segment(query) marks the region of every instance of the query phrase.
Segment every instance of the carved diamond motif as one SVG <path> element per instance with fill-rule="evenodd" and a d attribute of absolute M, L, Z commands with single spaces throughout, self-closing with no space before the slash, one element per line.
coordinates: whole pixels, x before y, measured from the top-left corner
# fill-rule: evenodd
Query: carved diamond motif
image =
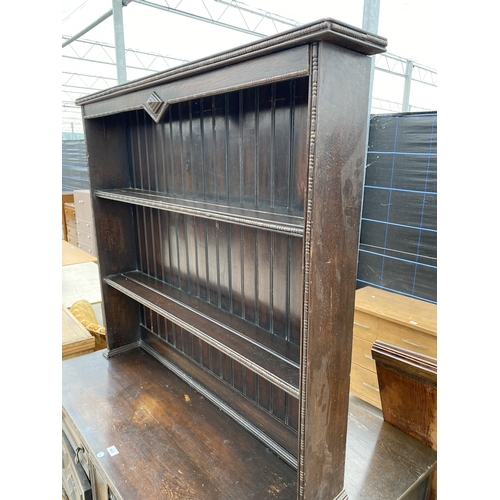
<path fill-rule="evenodd" d="M 143 106 L 145 110 L 146 110 L 156 123 L 159 123 L 167 107 L 167 103 L 161 100 L 161 99 L 154 91 Z"/>

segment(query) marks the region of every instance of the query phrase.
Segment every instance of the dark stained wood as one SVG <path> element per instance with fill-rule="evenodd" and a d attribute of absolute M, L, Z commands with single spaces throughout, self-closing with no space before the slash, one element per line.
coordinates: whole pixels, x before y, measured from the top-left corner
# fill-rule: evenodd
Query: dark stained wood
<path fill-rule="evenodd" d="M 132 92 L 116 97 L 110 96 L 104 101 L 90 102 L 85 108 L 85 118 L 94 118 L 111 114 L 141 109 L 154 91 L 167 105 L 167 114 L 170 107 L 181 101 L 185 102 L 191 99 L 211 96 L 233 90 L 241 89 L 254 86 L 260 82 L 287 80 L 294 77 L 307 75 L 309 70 L 308 65 L 308 52 L 306 46 L 301 46 L 278 54 L 274 54 L 266 59 L 255 59 L 217 69 L 211 68 L 210 73 L 202 73 L 187 79 L 182 75 L 183 79 L 175 78 L 176 71 L 171 72 L 172 78 L 168 84 L 160 84 L 164 82 L 157 82 L 142 89 L 138 87 Z M 189 114 L 187 109 L 184 114 L 185 119 Z M 167 76 L 166 81 L 171 79 Z"/>
<path fill-rule="evenodd" d="M 437 359 L 401 348 L 378 340 L 374 344 L 372 348 L 372 356 L 376 362 L 381 401 L 384 420 L 433 449 L 437 451 Z M 437 470 L 431 475 L 429 493 L 426 500 L 435 500 L 437 496 Z"/>
<path fill-rule="evenodd" d="M 156 126 L 145 113 L 130 113 L 130 135 L 133 169 L 132 183 L 135 190 L 97 193 L 103 196 L 123 201 L 132 196 L 131 202 L 171 210 L 178 210 L 206 217 L 214 217 L 265 227 L 301 235 L 304 193 L 303 165 L 307 160 L 303 141 L 295 140 L 306 134 L 307 79 L 303 78 L 277 84 L 265 85 L 226 94 L 225 99 L 212 107 L 212 121 L 202 123 L 190 109 L 203 106 L 203 98 L 177 104 L 165 119 L 169 121 Z M 162 177 L 157 170 L 175 173 L 162 184 L 151 180 Z M 178 144 L 173 153 L 164 148 Z M 156 167 L 161 161 L 163 168 Z"/>
<path fill-rule="evenodd" d="M 345 49 L 321 42 L 318 47 L 313 47 L 312 59 L 313 73 L 312 81 L 313 103 L 311 123 L 311 158 L 308 175 L 304 263 L 304 323 L 302 336 L 301 389 L 301 404 L 304 409 L 300 412 L 299 493 L 306 499 L 326 499 L 334 493 L 341 496 L 344 474 L 344 459 L 354 307 L 358 239 L 366 141 L 369 77 L 369 60 L 358 54 L 351 54 Z"/>
<path fill-rule="evenodd" d="M 103 304 L 104 312 L 104 326 L 106 329 L 106 335 L 107 351 L 113 353 L 136 343 L 140 341 L 140 332 L 139 328 L 140 308 L 138 303 L 134 300 L 104 283 L 102 286 Z"/>
<path fill-rule="evenodd" d="M 437 450 L 437 360 L 433 358 L 377 340 L 372 346 L 372 356 L 376 363 L 383 414 L 384 420 L 435 450 Z"/>
<path fill-rule="evenodd" d="M 429 480 L 437 462 L 437 453 L 384 421 L 380 410 L 354 396 L 350 396 L 345 473 L 345 490 L 350 500 L 386 500 L 390 499 L 407 500 L 425 500 Z"/>
<path fill-rule="evenodd" d="M 244 498 L 275 499 L 290 499 L 295 495 L 295 471 L 272 453 L 256 439 L 242 430 L 235 422 L 146 353 L 134 351 L 106 360 L 101 354 L 85 356 L 81 364 L 63 365 L 63 386 L 69 390 L 64 391 L 63 408 L 68 418 L 79 431 L 85 447 L 118 498 L 151 499 L 215 499 L 219 498 L 240 500 Z M 119 454 L 112 456 L 106 450 L 114 445 Z M 97 453 L 103 451 L 105 456 L 97 458 Z M 188 409 L 190 414 L 190 419 L 184 417 Z"/>
<path fill-rule="evenodd" d="M 242 417 L 240 423 L 245 421 L 244 427 L 253 434 L 267 441 L 266 445 L 296 469 L 297 441 L 297 430 L 285 425 L 271 413 L 246 396 L 242 386 L 240 392 L 236 392 L 220 373 L 218 378 L 213 370 L 205 370 L 171 347 L 159 341 L 153 333 L 143 328 L 142 334 L 143 342 L 142 346 L 151 354 L 164 363 L 181 378 L 199 392 L 203 394 L 221 409 L 230 415 L 235 411 Z"/>
<path fill-rule="evenodd" d="M 213 219 L 277 231 L 293 235 L 302 236 L 303 231 L 302 218 L 298 216 L 249 209 L 222 205 L 200 201 L 187 200 L 183 198 L 175 198 L 147 191 L 132 189 L 123 189 L 110 191 L 96 191 L 96 197 L 120 201 L 133 204 L 175 212 L 188 214 L 209 219 Z"/>
<path fill-rule="evenodd" d="M 137 271 L 132 271 L 124 274 L 106 277 L 104 282 L 112 286 L 121 288 L 123 293 L 134 295 L 137 301 L 146 300 L 160 309 L 159 313 L 171 316 L 178 314 L 180 323 L 189 323 L 187 317 L 200 318 L 192 320 L 192 324 L 208 335 L 212 335 L 217 339 L 216 329 L 221 329 L 220 336 L 227 335 L 222 330 L 232 333 L 234 344 L 234 350 L 245 341 L 255 347 L 279 358 L 291 367 L 298 368 L 299 356 L 299 349 L 293 344 L 254 325 L 246 323 L 222 310 L 217 308 L 161 281 L 150 277 Z M 202 329 L 204 321 L 208 322 L 212 325 Z M 250 345 L 241 352 L 251 349 Z M 219 342 L 223 343 L 221 336 Z M 294 374 L 293 369 L 289 374 Z"/>
<path fill-rule="evenodd" d="M 142 215 L 142 207 L 137 207 L 139 231 L 141 236 L 139 268 L 144 272 L 200 298 L 229 313 L 251 322 L 281 338 L 287 338 L 297 345 L 300 332 L 300 313 L 301 295 L 295 286 L 301 279 L 302 240 L 282 234 L 208 220 L 199 220 L 190 216 L 161 211 L 158 215 L 170 229 L 167 233 L 170 240 L 162 244 L 163 248 L 169 247 L 167 260 L 163 258 L 163 267 L 142 262 L 143 249 L 155 247 L 155 232 Z M 279 293 L 287 295 L 280 300 L 288 305 L 289 311 L 281 323 L 272 321 L 273 295 L 272 287 L 280 286 L 277 278 L 284 281 L 290 273 L 290 280 L 279 289 Z M 286 260 L 279 255 L 280 248 L 285 248 L 288 254 Z"/>
<path fill-rule="evenodd" d="M 110 365 L 128 370 L 126 351 L 140 346 L 146 353 L 133 375 L 142 381 L 153 357 L 160 362 L 154 370 L 156 378 L 163 369 L 168 380 L 167 395 L 151 390 L 149 403 L 135 382 L 131 391 L 121 392 L 127 406 L 122 411 L 131 419 L 138 408 L 154 407 L 154 422 L 145 417 L 144 440 L 153 440 L 153 434 L 173 430 L 187 442 L 153 443 L 148 458 L 172 455 L 163 485 L 175 499 L 185 485 L 184 498 L 298 498 L 302 500 L 345 499 L 344 472 L 356 260 L 367 125 L 370 60 L 365 55 L 384 52 L 386 40 L 328 18 L 275 36 L 78 100 L 86 123 L 90 184 L 93 197 L 108 341 L 107 355 Z M 226 430 L 222 424 L 217 434 L 208 437 L 223 421 L 200 422 L 205 408 L 169 403 L 181 391 L 178 378 L 184 380 L 234 419 L 226 438 L 237 445 L 228 449 L 216 442 Z M 242 474 L 242 455 L 257 460 L 262 444 L 293 467 L 274 470 L 276 455 Z M 146 481 L 162 482 L 155 464 L 132 486 L 131 499 Z M 194 474 L 190 483 L 174 475 L 190 461 Z M 207 456 L 221 461 L 216 480 L 206 468 Z M 243 483 L 229 494 L 230 487 L 219 485 L 220 478 Z M 260 469 L 265 481 L 252 489 L 249 485 L 258 481 Z M 199 494 L 206 479 L 209 490 Z M 236 461 L 226 469 L 226 458 Z M 108 473 L 95 469 L 108 481 Z M 261 441 L 255 448 L 252 435 Z M 125 487 L 119 478 L 116 489 Z M 111 418 L 111 408 L 102 417 Z"/>
<path fill-rule="evenodd" d="M 62 365 L 63 399 L 63 426 L 73 449 L 83 446 L 85 451 L 79 455 L 86 470 L 95 469 L 117 498 L 152 499 L 245 499 L 249 498 L 290 500 L 296 498 L 296 471 L 270 452 L 268 448 L 242 429 L 201 394 L 195 391 L 151 356 L 138 349 L 107 359 L 97 352 L 65 361 Z M 422 498 L 428 478 L 436 463 L 436 452 L 385 422 L 380 411 L 355 397 L 350 398 L 346 459 L 345 489 L 350 500 L 384 500 L 393 499 L 416 500 Z M 114 445 L 119 453 L 112 457 L 106 449 Z M 188 409 L 190 418 L 184 418 Z"/>
<path fill-rule="evenodd" d="M 250 331 L 251 337 L 246 332 L 246 328 L 233 317 L 230 322 L 233 328 L 227 327 L 222 321 L 226 316 L 222 311 L 216 310 L 190 296 L 183 300 L 183 293 L 160 282 L 134 272 L 123 275 L 105 278 L 105 283 L 113 287 L 127 296 L 155 311 L 215 347 L 282 388 L 287 392 L 298 398 L 299 365 L 286 356 L 290 354 L 289 346 L 254 326 Z"/>
<path fill-rule="evenodd" d="M 123 187 L 131 185 L 130 171 L 124 167 L 128 162 L 126 121 L 115 115 L 102 120 L 84 120 L 86 143 L 93 145 L 87 149 L 89 170 L 92 174 L 90 182 L 96 235 L 99 256 L 99 271 L 101 277 L 136 268 L 137 256 L 135 244 L 129 244 L 136 239 L 136 228 L 133 215 L 133 207 L 123 204 L 117 204 L 107 200 L 95 198 L 93 194 L 96 185 L 102 188 L 112 188 L 118 185 Z M 132 326 L 138 323 L 139 313 L 138 304 L 128 298 L 113 291 L 103 290 L 104 325 L 107 330 L 108 348 L 114 349 L 140 341 L 139 328 Z M 104 164 L 107 168 L 100 168 Z"/>
<path fill-rule="evenodd" d="M 158 316 L 158 314 L 146 309 L 143 314 L 146 319 L 145 326 L 148 335 L 141 337 L 144 342 L 153 335 L 158 339 L 164 340 L 170 346 L 163 346 L 155 342 L 154 348 L 163 353 L 170 347 L 177 349 L 197 364 L 201 364 L 214 376 L 232 386 L 237 393 L 245 396 L 261 408 L 259 393 L 260 380 L 261 376 L 236 361 L 209 344 L 194 336 L 186 330 L 181 329 L 183 339 L 182 343 L 172 343 L 168 330 L 173 327 L 173 323 L 167 321 L 167 332 L 162 331 L 162 327 L 158 330 L 147 321 L 150 316 Z M 271 385 L 270 389 L 273 394 L 281 394 L 285 397 L 273 397 L 273 403 L 271 408 L 268 401 L 263 400 L 267 412 L 275 417 L 283 424 L 291 428 L 296 433 L 297 427 L 298 405 L 293 403 L 297 399 L 280 389 L 275 385 Z M 296 457 L 296 435 L 294 445 L 286 447 Z M 191 375 L 189 363 L 184 365 L 186 373 Z M 188 351 L 191 342 L 193 349 L 192 354 Z M 229 400 L 232 393 L 228 392 L 228 402 L 233 403 Z"/>

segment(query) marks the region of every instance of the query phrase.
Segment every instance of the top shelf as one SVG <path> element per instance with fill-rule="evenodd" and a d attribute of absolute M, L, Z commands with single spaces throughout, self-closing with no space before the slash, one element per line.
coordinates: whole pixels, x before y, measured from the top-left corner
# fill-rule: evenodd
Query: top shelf
<path fill-rule="evenodd" d="M 263 210 L 252 209 L 220 204 L 213 202 L 173 197 L 155 192 L 131 188 L 126 189 L 98 190 L 94 193 L 97 197 L 152 208 L 179 213 L 253 227 L 300 237 L 304 235 L 303 221 L 302 217 Z"/>

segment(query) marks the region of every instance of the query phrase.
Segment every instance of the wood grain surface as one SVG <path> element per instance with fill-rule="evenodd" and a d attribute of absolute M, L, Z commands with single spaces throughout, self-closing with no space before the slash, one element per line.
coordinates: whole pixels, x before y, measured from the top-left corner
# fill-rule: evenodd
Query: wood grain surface
<path fill-rule="evenodd" d="M 117 497 L 125 499 L 231 499 L 280 499 L 293 500 L 296 496 L 296 471 L 284 462 L 206 399 L 183 382 L 149 354 L 137 349 L 109 359 L 98 352 L 64 361 L 62 365 L 63 395 L 63 417 L 78 434 L 78 439 Z M 345 490 L 350 500 L 391 500 L 416 498 L 436 464 L 436 452 L 384 421 L 380 411 L 355 397 L 350 397 L 346 455 Z M 107 449 L 114 445 L 119 453 L 111 457 Z"/>

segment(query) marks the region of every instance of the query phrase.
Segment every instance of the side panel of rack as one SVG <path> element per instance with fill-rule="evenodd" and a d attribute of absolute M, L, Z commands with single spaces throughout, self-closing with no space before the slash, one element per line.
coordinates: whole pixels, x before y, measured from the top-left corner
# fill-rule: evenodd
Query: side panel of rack
<path fill-rule="evenodd" d="M 366 56 L 320 41 L 317 53 L 312 54 L 311 160 L 309 164 L 304 242 L 304 303 L 301 360 L 301 404 L 299 428 L 299 498 L 312 499 L 343 498 L 345 450 L 349 396 L 349 379 L 357 256 L 366 141 L 370 61 Z"/>
<path fill-rule="evenodd" d="M 140 318 L 140 308 L 136 302 L 103 283 L 102 278 L 108 275 L 137 269 L 137 233 L 133 206 L 115 203 L 109 200 L 96 198 L 94 194 L 96 189 L 107 189 L 130 186 L 129 161 L 127 133 L 127 125 L 123 116 L 118 115 L 84 121 L 89 171 L 100 275 L 101 275 L 102 297 L 104 308 L 104 321 L 107 331 L 108 350 L 115 350 L 136 343 L 140 340 L 139 322 Z"/>

